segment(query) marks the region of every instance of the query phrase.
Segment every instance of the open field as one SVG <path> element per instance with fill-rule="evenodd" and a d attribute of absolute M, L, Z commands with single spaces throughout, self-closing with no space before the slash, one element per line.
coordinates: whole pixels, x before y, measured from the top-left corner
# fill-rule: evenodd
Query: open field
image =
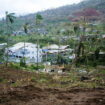
<path fill-rule="evenodd" d="M 54 86 L 54 79 L 52 79 L 54 76 L 47 74 L 41 74 L 24 71 L 7 68 L 0 67 L 0 105 L 105 105 L 105 89 L 103 85 L 103 87 L 93 88 L 84 88 L 75 86 L 73 87 L 64 86 L 64 87 L 60 85 L 56 85 L 51 88 L 52 85 L 50 86 L 49 84 L 53 84 Z M 46 83 L 45 77 L 50 80 L 48 80 Z M 58 83 L 59 82 L 55 83 L 58 84 Z M 44 78 L 43 80 L 41 79 Z M 64 85 L 63 83 L 62 85 Z M 37 78 L 34 78 L 35 77 Z"/>

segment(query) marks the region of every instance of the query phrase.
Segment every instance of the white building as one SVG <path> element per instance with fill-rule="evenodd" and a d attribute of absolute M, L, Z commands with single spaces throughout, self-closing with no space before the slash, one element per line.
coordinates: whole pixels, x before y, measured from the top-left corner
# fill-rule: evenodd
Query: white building
<path fill-rule="evenodd" d="M 105 38 L 105 35 L 102 35 L 102 38 Z"/>
<path fill-rule="evenodd" d="M 6 43 L 1 43 L 0 45 L 0 49 L 2 49 L 8 44 Z"/>
<path fill-rule="evenodd" d="M 66 51 L 72 52 L 74 50 L 70 48 L 69 49 L 69 45 L 61 45 L 59 46 L 55 44 L 50 45 L 45 47 L 43 47 L 43 51 L 53 54 L 53 53 L 64 52 L 68 52 Z"/>
<path fill-rule="evenodd" d="M 26 59 L 26 63 L 36 63 L 37 61 L 40 62 L 42 61 L 42 50 L 39 48 L 40 47 L 35 44 L 29 43 L 19 42 L 21 43 L 18 43 L 14 45 L 13 46 L 8 48 L 7 50 L 6 48 L 6 53 L 8 50 L 9 57 L 9 61 L 12 62 L 20 62 L 20 61 L 24 56 Z"/>

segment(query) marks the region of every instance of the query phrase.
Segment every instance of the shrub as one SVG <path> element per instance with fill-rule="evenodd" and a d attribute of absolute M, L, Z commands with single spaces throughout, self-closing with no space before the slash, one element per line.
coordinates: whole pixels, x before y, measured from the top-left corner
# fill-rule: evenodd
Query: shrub
<path fill-rule="evenodd" d="M 36 82 L 38 80 L 34 77 L 32 77 L 31 80 L 31 82 Z"/>
<path fill-rule="evenodd" d="M 2 78 L 0 78 L 0 82 L 3 82 L 5 80 Z"/>
<path fill-rule="evenodd" d="M 32 64 L 30 67 L 30 69 L 33 69 L 31 70 L 36 69 L 37 69 L 36 65 Z"/>
<path fill-rule="evenodd" d="M 10 67 L 17 69 L 20 69 L 21 68 L 19 64 L 17 63 L 10 63 Z"/>
<path fill-rule="evenodd" d="M 25 58 L 21 58 L 23 59 L 20 59 L 20 66 L 25 67 L 26 67 L 26 62 Z"/>
<path fill-rule="evenodd" d="M 32 64 L 29 68 L 32 70 L 44 69 L 45 68 L 44 65 L 39 65 L 37 68 L 37 65 Z"/>

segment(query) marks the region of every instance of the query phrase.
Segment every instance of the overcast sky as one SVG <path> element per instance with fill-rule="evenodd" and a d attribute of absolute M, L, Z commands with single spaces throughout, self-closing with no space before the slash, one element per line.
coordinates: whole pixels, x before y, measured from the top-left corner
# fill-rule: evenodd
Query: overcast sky
<path fill-rule="evenodd" d="M 0 0 L 0 17 L 4 16 L 5 15 L 5 11 L 12 12 L 16 13 L 18 15 L 22 15 L 30 13 L 35 13 L 35 12 L 43 10 L 57 7 L 62 6 L 67 4 L 71 4 L 80 2 L 82 0 Z"/>

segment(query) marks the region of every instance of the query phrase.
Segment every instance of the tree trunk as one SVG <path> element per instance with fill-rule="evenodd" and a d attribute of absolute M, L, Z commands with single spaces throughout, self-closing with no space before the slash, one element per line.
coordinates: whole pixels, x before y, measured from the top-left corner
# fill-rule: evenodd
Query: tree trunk
<path fill-rule="evenodd" d="M 39 45 L 38 47 L 39 43 L 39 39 L 37 39 L 37 71 L 39 68 Z"/>

